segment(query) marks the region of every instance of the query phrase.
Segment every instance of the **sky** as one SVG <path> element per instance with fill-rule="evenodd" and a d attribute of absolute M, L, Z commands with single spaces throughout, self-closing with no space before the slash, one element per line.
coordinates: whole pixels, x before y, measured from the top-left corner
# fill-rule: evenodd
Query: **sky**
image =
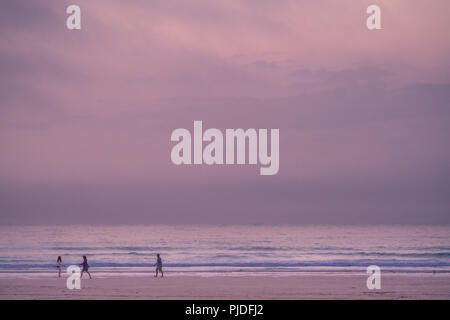
<path fill-rule="evenodd" d="M 15 0 L 0 2 L 0 224 L 372 224 L 450 224 L 450 78 L 449 1 L 336 0 L 253 0 L 219 1 L 200 0 L 58 1 Z M 178 127 L 193 130 L 193 120 L 203 120 L 203 128 L 280 128 L 280 170 L 276 176 L 259 176 L 259 166 L 176 166 L 170 161 L 171 132 Z M 373 3 L 381 7 L 382 29 L 370 31 L 366 27 L 366 8 Z M 77 3 L 81 9 L 81 30 L 67 30 L 66 25 L 66 6 Z"/>

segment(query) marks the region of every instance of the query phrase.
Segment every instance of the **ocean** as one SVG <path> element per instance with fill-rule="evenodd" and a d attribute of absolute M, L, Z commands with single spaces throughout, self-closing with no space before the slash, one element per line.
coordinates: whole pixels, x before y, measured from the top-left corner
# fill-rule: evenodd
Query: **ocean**
<path fill-rule="evenodd" d="M 364 272 L 369 265 L 378 265 L 382 272 L 397 273 L 450 273 L 450 226 L 86 226 L 0 226 L 0 277 L 22 276 L 27 277 L 56 277 L 56 258 L 61 255 L 64 265 L 81 264 L 83 255 L 87 256 L 92 275 L 100 277 L 114 275 L 129 276 L 139 274 L 153 275 L 157 252 L 161 254 L 165 275 L 198 275 L 202 276 L 227 275 L 269 275 L 280 276 L 298 273 L 314 273 L 318 272 L 339 273 Z"/>

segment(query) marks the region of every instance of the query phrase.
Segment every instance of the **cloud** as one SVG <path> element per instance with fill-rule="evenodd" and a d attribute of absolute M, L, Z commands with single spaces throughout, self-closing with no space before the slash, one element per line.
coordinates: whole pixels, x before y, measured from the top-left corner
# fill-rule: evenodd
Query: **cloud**
<path fill-rule="evenodd" d="M 404 3 L 381 0 L 384 30 L 373 34 L 365 28 L 365 9 L 370 1 L 271 1 L 177 1 L 177 5 L 167 1 L 79 1 L 82 11 L 82 31 L 68 31 L 65 26 L 67 1 L 1 1 L 0 8 L 0 93 L 2 100 L 0 108 L 0 198 L 2 223 L 36 223 L 73 222 L 73 216 L 122 223 L 129 216 L 136 222 L 253 222 L 258 219 L 264 222 L 322 223 L 327 222 L 448 222 L 448 202 L 446 198 L 450 153 L 448 149 L 450 110 L 449 42 L 442 39 L 442 30 L 448 29 L 448 1 L 435 1 L 433 6 L 417 1 Z M 269 181 L 258 179 L 255 167 L 174 167 L 170 161 L 170 132 L 177 127 L 191 128 L 194 120 L 203 120 L 205 127 L 228 128 L 279 128 L 281 132 L 280 173 Z"/>

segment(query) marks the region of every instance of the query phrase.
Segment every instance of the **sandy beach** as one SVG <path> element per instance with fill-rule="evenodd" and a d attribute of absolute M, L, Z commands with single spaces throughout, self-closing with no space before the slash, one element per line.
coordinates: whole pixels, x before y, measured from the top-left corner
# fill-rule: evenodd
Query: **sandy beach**
<path fill-rule="evenodd" d="M 450 277 L 445 274 L 412 275 L 404 274 L 391 274 L 382 276 L 382 288 L 378 290 L 367 290 L 366 285 L 366 275 L 353 275 L 310 274 L 278 277 L 268 276 L 219 276 L 211 277 L 189 276 L 179 276 L 160 278 L 138 276 L 94 278 L 91 280 L 83 278 L 80 290 L 70 290 L 66 288 L 66 278 L 6 278 L 0 279 L 0 299 L 154 299 L 306 299 L 450 299 Z"/>

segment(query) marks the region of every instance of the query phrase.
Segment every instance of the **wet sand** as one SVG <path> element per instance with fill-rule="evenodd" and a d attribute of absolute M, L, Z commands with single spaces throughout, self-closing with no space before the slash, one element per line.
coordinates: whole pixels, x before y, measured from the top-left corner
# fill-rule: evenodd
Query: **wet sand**
<path fill-rule="evenodd" d="M 381 290 L 369 290 L 366 286 L 367 274 L 309 274 L 277 277 L 273 276 L 217 276 L 211 277 L 189 276 L 168 276 L 156 279 L 152 276 L 125 276 L 97 277 L 93 273 L 93 280 L 82 279 L 80 290 L 69 290 L 66 286 L 66 278 L 40 278 L 6 277 L 0 278 L 0 299 L 177 299 L 330 299 L 450 299 L 450 276 L 446 274 L 394 274 L 382 275 Z"/>

